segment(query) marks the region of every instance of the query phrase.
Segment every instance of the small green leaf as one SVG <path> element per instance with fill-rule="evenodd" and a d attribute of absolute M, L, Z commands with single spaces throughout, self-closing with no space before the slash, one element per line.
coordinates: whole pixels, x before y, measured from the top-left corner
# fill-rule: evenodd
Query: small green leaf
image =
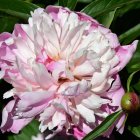
<path fill-rule="evenodd" d="M 0 11 L 9 15 L 23 19 L 25 19 L 25 20 L 29 18 L 30 14 L 30 12 L 36 10 L 34 9 L 38 8 L 38 6 L 33 4 L 29 3 L 19 0 L 1 0 L 0 5 Z"/>
<path fill-rule="evenodd" d="M 124 44 L 128 44 L 138 37 L 140 36 L 140 24 L 137 25 L 127 31 L 121 35 L 119 37 L 120 42 L 122 42 Z"/>
<path fill-rule="evenodd" d="M 135 127 L 132 126 L 128 126 L 128 130 L 130 130 L 133 134 L 139 138 L 140 138 L 140 125 Z"/>
<path fill-rule="evenodd" d="M 130 85 L 134 75 L 140 70 L 136 70 L 138 71 L 134 71 L 129 77 L 127 81 L 127 92 L 130 92 Z"/>
<path fill-rule="evenodd" d="M 68 0 L 67 7 L 72 10 L 74 10 L 76 6 L 77 2 L 77 0 Z"/>
<path fill-rule="evenodd" d="M 94 0 L 94 1 L 85 7 L 82 11 L 83 12 L 84 12 L 89 15 L 93 17 L 97 17 L 102 16 L 109 13 L 110 12 L 117 8 L 119 8 L 123 6 L 125 6 L 136 3 L 136 2 L 140 1 L 140 0 Z"/>
<path fill-rule="evenodd" d="M 33 121 L 28 125 L 18 134 L 14 134 L 8 135 L 8 140 L 31 140 L 32 135 L 33 136 L 36 136 L 39 132 L 38 125 L 39 125 L 37 121 L 33 120 L 35 121 Z"/>
<path fill-rule="evenodd" d="M 110 115 L 97 127 L 91 132 L 82 139 L 85 140 L 93 140 L 104 133 L 105 132 L 107 131 L 118 118 L 121 114 L 122 113 L 122 109 L 121 111 L 116 112 Z"/>
<path fill-rule="evenodd" d="M 98 18 L 97 19 L 98 21 L 106 27 L 109 28 L 114 18 L 115 12 L 116 14 L 116 8 L 115 10 L 110 12 L 107 14 L 103 16 L 101 16 Z"/>

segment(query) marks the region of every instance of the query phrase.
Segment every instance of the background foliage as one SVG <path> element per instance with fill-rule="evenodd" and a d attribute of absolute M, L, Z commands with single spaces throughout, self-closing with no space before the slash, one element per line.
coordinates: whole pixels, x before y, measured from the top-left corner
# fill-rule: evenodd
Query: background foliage
<path fill-rule="evenodd" d="M 48 5 L 61 5 L 69 8 L 76 11 L 81 11 L 86 13 L 96 19 L 105 26 L 108 27 L 115 33 L 119 36 L 119 39 L 122 44 L 127 44 L 131 43 L 134 39 L 140 39 L 140 0 L 77 0 L 58 0 L 60 1 L 52 0 L 0 0 L 0 32 L 6 32 L 4 31 L 12 32 L 13 28 L 16 23 L 27 23 L 27 20 L 30 15 L 30 11 L 32 11 L 38 7 L 42 7 L 44 8 Z M 130 114 L 126 122 L 125 129 L 124 133 L 121 135 L 114 130 L 114 131 L 110 138 L 116 140 L 126 139 L 140 140 L 140 110 L 134 114 Z M 133 57 L 127 66 L 120 73 L 121 80 L 124 87 L 126 90 L 127 80 L 130 74 L 140 69 L 140 43 L 139 43 L 136 51 Z M 4 134 L 0 134 L 3 140 L 30 140 L 32 135 L 37 135 L 38 131 L 38 122 L 33 122 L 28 126 L 24 128 L 22 132 L 18 135 L 16 135 L 9 133 Z M 135 91 L 140 96 L 140 72 L 138 71 L 131 79 L 131 83 L 130 87 L 131 91 Z M 115 121 L 118 113 L 114 113 L 111 117 L 108 117 L 106 121 L 100 127 L 96 129 L 95 133 L 93 135 L 99 136 L 105 128 L 107 129 L 111 123 Z M 1 92 L 0 101 L 0 109 L 2 110 L 3 106 L 9 101 L 7 100 L 2 100 L 2 94 L 13 87 L 2 80 L 0 82 L 0 94 Z M 53 140 L 62 139 L 66 139 L 66 137 L 57 135 Z M 71 136 L 67 139 L 73 139 Z M 102 138 L 105 139 L 107 138 Z"/>

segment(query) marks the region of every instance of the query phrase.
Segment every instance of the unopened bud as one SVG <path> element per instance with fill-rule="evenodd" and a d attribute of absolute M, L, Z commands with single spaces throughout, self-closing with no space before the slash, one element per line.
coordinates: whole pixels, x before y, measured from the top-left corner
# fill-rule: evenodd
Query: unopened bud
<path fill-rule="evenodd" d="M 131 93 L 125 93 L 122 98 L 121 101 L 121 103 L 122 109 L 128 113 L 136 112 L 139 108 L 140 106 L 140 100 L 137 94 L 133 92 Z"/>

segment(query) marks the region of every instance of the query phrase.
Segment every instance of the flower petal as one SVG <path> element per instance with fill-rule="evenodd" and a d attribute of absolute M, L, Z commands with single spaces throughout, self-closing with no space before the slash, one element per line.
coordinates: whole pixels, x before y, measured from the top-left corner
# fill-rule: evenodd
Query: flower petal
<path fill-rule="evenodd" d="M 84 119 L 89 123 L 94 123 L 95 121 L 95 117 L 94 112 L 83 105 L 81 104 L 77 104 L 76 106 L 77 110 Z"/>
<path fill-rule="evenodd" d="M 120 60 L 119 64 L 110 71 L 110 74 L 115 74 L 124 68 L 128 62 L 129 62 L 132 57 L 134 52 L 135 52 L 137 45 L 138 41 L 136 41 L 138 40 L 134 41 L 131 45 L 121 46 L 115 49 L 117 49 L 116 55 L 119 57 L 119 61 Z"/>
<path fill-rule="evenodd" d="M 43 64 L 37 63 L 33 65 L 33 70 L 34 70 L 36 77 L 35 75 L 36 80 L 40 86 L 44 89 L 48 89 L 53 83 L 53 80 L 51 76 L 48 72 L 46 68 Z"/>

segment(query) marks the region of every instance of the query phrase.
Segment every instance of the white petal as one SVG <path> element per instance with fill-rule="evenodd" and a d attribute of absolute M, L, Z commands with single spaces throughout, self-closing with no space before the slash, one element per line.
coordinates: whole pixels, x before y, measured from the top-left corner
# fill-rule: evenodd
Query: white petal
<path fill-rule="evenodd" d="M 110 68 L 110 65 L 106 64 L 103 64 L 101 70 L 101 72 L 96 72 L 94 73 L 91 81 L 92 87 L 96 87 L 100 85 L 101 83 L 102 85 L 102 81 L 103 83 L 106 78 Z"/>
<path fill-rule="evenodd" d="M 88 122 L 90 123 L 94 123 L 95 121 L 94 111 L 91 110 L 87 108 L 81 104 L 77 104 L 76 107 L 81 116 Z"/>
<path fill-rule="evenodd" d="M 104 99 L 99 96 L 95 94 L 91 94 L 91 95 L 84 99 L 83 99 L 81 103 L 85 106 L 90 109 L 95 109 L 99 108 L 104 104 L 110 103 L 110 100 Z"/>
<path fill-rule="evenodd" d="M 44 110 L 44 112 L 40 114 L 39 122 L 40 121 L 47 120 L 51 117 L 52 117 L 55 112 L 55 108 L 52 106 L 48 107 Z"/>
<path fill-rule="evenodd" d="M 90 61 L 87 61 L 85 62 L 81 65 L 75 67 L 74 72 L 73 70 L 74 75 L 81 76 L 91 75 L 93 73 L 94 69 L 92 66 L 89 62 Z"/>
<path fill-rule="evenodd" d="M 63 125 L 66 121 L 66 117 L 64 113 L 65 112 L 57 111 L 56 111 L 52 118 L 53 128 L 59 125 Z"/>
<path fill-rule="evenodd" d="M 13 96 L 15 91 L 13 88 L 12 90 L 10 90 L 5 93 L 4 92 L 3 99 L 5 99 L 9 98 Z"/>

